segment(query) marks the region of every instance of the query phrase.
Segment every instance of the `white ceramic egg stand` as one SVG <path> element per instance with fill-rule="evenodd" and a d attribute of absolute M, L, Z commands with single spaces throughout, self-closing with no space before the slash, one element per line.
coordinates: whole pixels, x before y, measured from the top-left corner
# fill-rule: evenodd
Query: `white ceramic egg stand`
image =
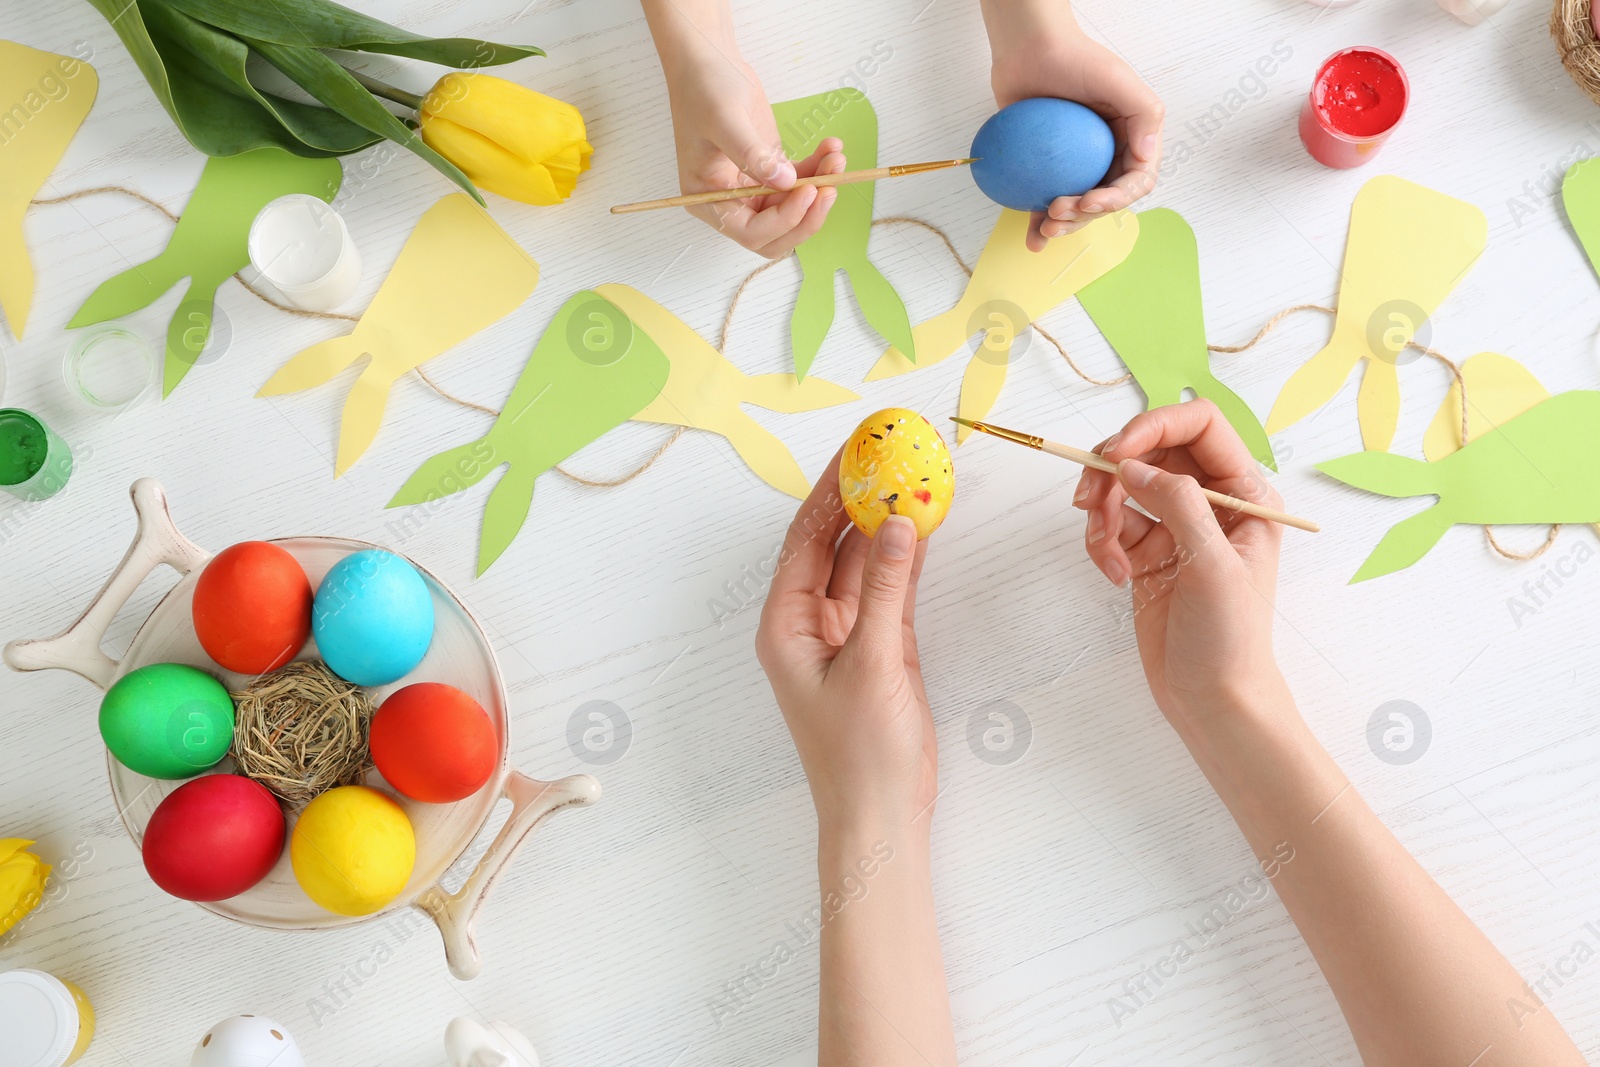
<path fill-rule="evenodd" d="M 161 613 L 163 606 L 181 592 L 190 596 L 200 570 L 213 555 L 185 538 L 174 524 L 163 487 L 152 478 L 140 478 L 130 490 L 138 521 L 137 534 L 125 556 L 79 618 L 55 638 L 11 641 L 4 647 L 3 661 L 14 670 L 64 669 L 80 675 L 103 690 L 136 665 L 112 659 L 100 646 L 111 622 L 146 578 L 163 563 L 184 576 L 145 622 Z M 451 974 L 461 981 L 479 975 L 483 963 L 473 934 L 476 918 L 494 884 L 528 836 L 550 815 L 563 808 L 590 804 L 600 797 L 599 781 L 584 773 L 545 783 L 509 766 L 502 734 L 500 767 L 486 789 L 513 802 L 511 812 L 466 881 L 452 894 L 437 882 L 400 901 L 426 913 L 440 929 Z M 491 647 L 463 603 L 437 577 L 418 567 L 462 612 L 484 643 L 498 691 L 503 692 Z M 253 925 L 283 929 L 311 929 L 317 926 L 274 918 L 255 921 L 248 915 L 201 905 L 224 916 Z M 286 539 L 283 544 L 317 540 L 335 542 L 342 551 L 382 547 L 365 542 L 330 539 Z M 118 801 L 125 826 L 137 844 L 143 828 L 131 821 L 130 806 Z M 388 914 L 388 910 L 358 919 L 328 916 L 336 924 L 366 921 Z M 480 821 L 453 852 L 458 856 L 482 825 Z M 118 767 L 107 753 L 108 769 L 115 789 Z M 145 623 L 129 648 L 139 648 Z"/>

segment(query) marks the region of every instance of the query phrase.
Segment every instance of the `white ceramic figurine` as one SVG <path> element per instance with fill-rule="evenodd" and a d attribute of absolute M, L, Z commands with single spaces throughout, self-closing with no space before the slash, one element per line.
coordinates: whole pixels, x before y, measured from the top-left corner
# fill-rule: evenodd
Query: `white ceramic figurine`
<path fill-rule="evenodd" d="M 196 1046 L 191 1061 L 191 1067 L 306 1067 L 296 1044 L 285 1028 L 270 1018 L 254 1015 L 240 1015 L 222 1021 L 211 1027 Z"/>
<path fill-rule="evenodd" d="M 449 1067 L 539 1067 L 538 1056 L 528 1040 L 506 1023 L 497 1021 L 486 1026 L 469 1017 L 457 1017 L 448 1025 L 445 1036 L 445 1044 Z"/>

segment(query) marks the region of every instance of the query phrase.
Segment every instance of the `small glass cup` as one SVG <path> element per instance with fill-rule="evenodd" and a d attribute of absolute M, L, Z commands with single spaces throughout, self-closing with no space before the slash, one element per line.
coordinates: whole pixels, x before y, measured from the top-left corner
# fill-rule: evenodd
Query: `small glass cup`
<path fill-rule="evenodd" d="M 73 455 L 67 444 L 33 413 L 19 408 L 0 408 L 0 489 L 25 500 L 42 500 L 53 496 L 65 486 L 73 470 Z"/>
<path fill-rule="evenodd" d="M 121 325 L 107 324 L 88 328 L 70 348 L 63 362 L 63 375 L 70 392 L 87 406 L 106 412 L 119 412 L 131 406 L 148 392 L 157 378 L 158 370 L 155 353 L 142 337 Z"/>

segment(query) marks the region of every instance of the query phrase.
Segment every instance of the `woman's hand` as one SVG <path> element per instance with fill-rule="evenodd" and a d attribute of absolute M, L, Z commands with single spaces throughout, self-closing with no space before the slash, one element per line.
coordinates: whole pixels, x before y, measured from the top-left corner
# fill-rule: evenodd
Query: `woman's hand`
<path fill-rule="evenodd" d="M 1104 185 L 1079 196 L 1056 197 L 1045 213 L 1034 213 L 1027 244 L 1032 251 L 1042 251 L 1047 239 L 1070 233 L 1104 214 L 1125 208 L 1154 189 L 1162 153 L 1161 137 L 1165 111 L 1160 99 L 1124 59 L 1083 33 L 1066 4 L 1053 0 L 985 0 L 984 9 L 989 31 L 993 61 L 991 83 L 999 107 L 1032 97 L 1054 97 L 1076 101 L 1096 111 L 1110 124 L 1118 146 Z"/>
<path fill-rule="evenodd" d="M 795 164 L 784 155 L 770 104 L 753 70 L 738 56 L 719 53 L 696 62 L 667 66 L 681 189 L 685 194 L 760 183 L 789 191 L 782 194 L 745 198 L 695 206 L 687 209 L 743 246 L 771 259 L 783 256 L 820 229 L 838 192 L 832 188 L 794 187 L 797 176 L 842 172 L 846 168 L 841 140 L 827 137 L 807 159 Z"/>
<path fill-rule="evenodd" d="M 824 832 L 860 820 L 906 827 L 928 812 L 937 793 L 937 741 L 921 674 L 913 622 L 917 582 L 926 550 L 909 518 L 892 515 L 871 540 L 850 524 L 839 497 L 836 454 L 791 524 L 762 614 L 755 647 L 799 752 Z"/>
<path fill-rule="evenodd" d="M 1215 405 L 1204 399 L 1157 408 L 1137 416 L 1095 450 L 1120 465 L 1121 478 L 1086 469 L 1073 502 L 1088 513 L 1085 538 L 1088 554 L 1107 577 L 1119 586 L 1131 580 L 1137 639 L 1146 676 L 1158 706 L 1180 729 L 1282 689 L 1270 639 L 1282 527 L 1270 521 L 1211 506 L 1200 486 L 1272 507 L 1281 508 L 1281 498 L 1265 480 L 1245 445 Z M 1124 503 L 1130 497 L 1159 521 L 1155 521 Z"/>

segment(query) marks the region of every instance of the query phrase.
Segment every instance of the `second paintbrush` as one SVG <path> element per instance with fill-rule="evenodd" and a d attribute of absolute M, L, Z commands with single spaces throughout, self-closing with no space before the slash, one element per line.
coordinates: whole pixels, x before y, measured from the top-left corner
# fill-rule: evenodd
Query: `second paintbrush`
<path fill-rule="evenodd" d="M 1047 440 L 1041 437 L 980 422 L 953 417 L 953 421 L 975 430 L 1023 445 L 1115 476 L 1119 474 L 1118 465 L 1095 453 Z M 1308 532 L 1320 532 L 1320 526 L 1314 522 L 1268 507 L 1202 487 L 1205 497 L 1215 506 L 1265 519 Z"/>
<path fill-rule="evenodd" d="M 969 165 L 977 160 L 969 158 L 882 167 L 797 178 L 795 187 L 805 186 L 828 187 L 887 179 Z M 633 213 L 668 208 L 694 206 L 702 204 L 781 193 L 786 191 L 763 185 L 759 185 L 701 192 L 654 200 L 617 205 L 609 209 L 612 214 Z"/>

